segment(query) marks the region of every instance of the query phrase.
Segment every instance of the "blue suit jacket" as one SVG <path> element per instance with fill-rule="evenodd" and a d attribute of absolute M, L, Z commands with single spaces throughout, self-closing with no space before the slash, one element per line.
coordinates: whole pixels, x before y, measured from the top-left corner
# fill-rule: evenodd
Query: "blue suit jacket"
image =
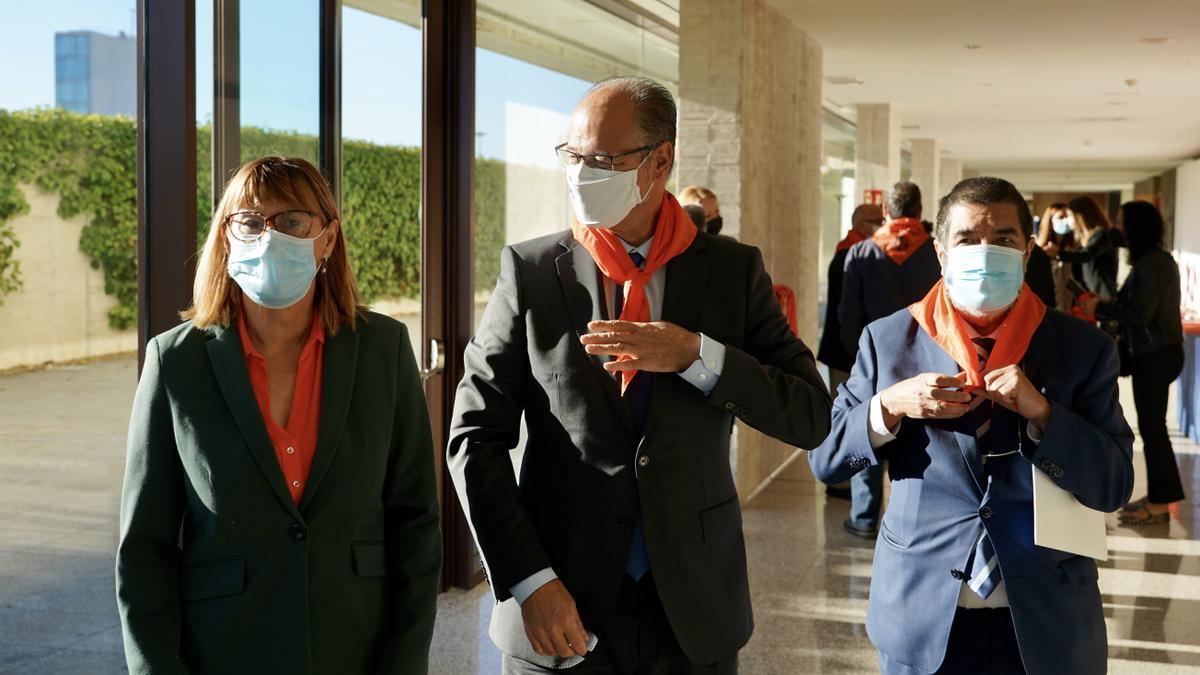
<path fill-rule="evenodd" d="M 1116 344 L 1094 326 L 1049 309 L 1032 339 L 1022 367 L 1029 379 L 1053 404 L 1052 418 L 1039 444 L 1027 437 L 1025 422 L 1009 412 L 994 418 L 992 436 L 1019 446 L 1021 453 L 1010 458 L 1005 475 L 986 481 L 973 434 L 964 419 L 936 421 L 904 420 L 895 440 L 873 451 L 868 436 L 870 398 L 895 383 L 928 371 L 952 375 L 962 371 L 904 309 L 866 327 L 850 380 L 841 388 L 834 406 L 831 435 L 809 455 L 814 474 L 825 482 L 840 482 L 866 467 L 888 459 L 892 490 L 876 546 L 867 623 L 868 634 L 892 672 L 932 673 L 942 663 L 961 584 L 951 570 L 963 570 L 982 526 L 992 539 L 1004 578 L 1024 665 L 1029 673 L 1098 673 L 1106 670 L 1106 634 L 1094 560 L 1033 545 L 1031 465 L 1044 472 L 1088 507 L 1113 512 L 1129 498 L 1133 483 L 1132 436 L 1118 401 Z"/>
<path fill-rule="evenodd" d="M 843 345 L 852 357 L 855 353 L 864 327 L 874 321 L 885 317 L 922 299 L 942 276 L 933 239 L 929 238 L 902 264 L 894 263 L 872 238 L 859 242 L 850 248 L 845 258 L 841 293 L 837 313 Z"/>

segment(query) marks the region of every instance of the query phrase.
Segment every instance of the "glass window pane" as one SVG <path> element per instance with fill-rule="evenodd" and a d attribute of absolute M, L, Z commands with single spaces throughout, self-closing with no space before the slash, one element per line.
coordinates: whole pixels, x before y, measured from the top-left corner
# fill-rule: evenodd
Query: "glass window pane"
<path fill-rule="evenodd" d="M 365 2 L 349 0 L 343 8 L 343 223 L 349 253 L 361 293 L 373 310 L 396 317 L 407 325 L 415 352 L 421 355 L 421 263 L 420 180 L 421 162 L 422 40 L 419 9 L 415 2 L 370 0 Z"/>
<path fill-rule="evenodd" d="M 319 132 L 319 3 L 315 0 L 243 0 L 239 5 L 240 48 L 239 65 L 241 140 L 241 161 L 271 154 L 302 157 L 316 164 Z"/>

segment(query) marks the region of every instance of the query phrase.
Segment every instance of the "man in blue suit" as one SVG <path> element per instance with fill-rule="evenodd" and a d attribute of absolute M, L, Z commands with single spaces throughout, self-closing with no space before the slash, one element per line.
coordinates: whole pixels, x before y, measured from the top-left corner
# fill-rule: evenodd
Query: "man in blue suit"
<path fill-rule="evenodd" d="M 1032 472 L 1039 470 L 1089 508 L 1112 512 L 1126 501 L 1132 489 L 1132 435 L 1118 402 L 1116 344 L 1092 325 L 1045 307 L 1021 280 L 1032 245 L 1032 219 L 1023 197 L 1008 181 L 983 177 L 963 180 L 941 202 L 934 236 L 944 277 L 922 301 L 866 327 L 852 373 L 834 405 L 831 436 L 809 456 L 819 479 L 836 483 L 887 459 L 893 489 L 875 550 L 867 629 L 885 673 L 1098 673 L 1106 671 L 1106 634 L 1094 560 L 1033 545 Z"/>

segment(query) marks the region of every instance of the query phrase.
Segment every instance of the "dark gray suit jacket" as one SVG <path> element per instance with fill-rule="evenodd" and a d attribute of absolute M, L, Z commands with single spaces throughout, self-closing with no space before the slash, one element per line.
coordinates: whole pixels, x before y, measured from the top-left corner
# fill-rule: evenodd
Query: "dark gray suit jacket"
<path fill-rule="evenodd" d="M 589 253 L 567 231 L 504 249 L 498 284 L 474 339 L 465 351 L 466 374 L 458 390 L 448 450 L 449 468 L 479 545 L 499 605 L 493 614 L 491 636 L 504 652 L 547 666 L 557 661 L 534 653 L 525 635 L 518 604 L 510 597 L 510 587 L 541 569 L 552 567 L 574 598 L 586 629 L 599 633 L 610 614 L 623 576 L 636 515 L 642 512 L 650 564 L 661 600 L 684 652 L 696 663 L 708 663 L 735 654 L 753 630 L 740 508 L 730 465 L 730 430 L 734 417 L 789 444 L 814 448 L 828 432 L 831 402 L 809 349 L 790 332 L 757 248 L 703 234 L 668 264 L 662 319 L 723 342 L 727 349 L 723 373 L 708 398 L 676 374 L 655 374 L 647 432 L 639 444 L 628 405 L 599 358 L 588 356 L 579 341 L 589 321 L 605 318 L 602 279 Z M 518 443 L 522 413 L 529 429 L 519 481 L 515 479 L 509 453 Z"/>

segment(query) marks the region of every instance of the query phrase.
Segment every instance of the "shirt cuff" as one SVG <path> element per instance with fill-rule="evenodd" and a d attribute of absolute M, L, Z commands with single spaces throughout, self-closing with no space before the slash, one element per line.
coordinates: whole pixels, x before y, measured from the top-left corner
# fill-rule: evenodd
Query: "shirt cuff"
<path fill-rule="evenodd" d="M 513 597 L 517 600 L 518 604 L 523 604 L 528 597 L 547 583 L 558 578 L 556 574 L 552 568 L 547 567 L 531 575 L 522 581 L 513 586 L 510 590 Z"/>
<path fill-rule="evenodd" d="M 868 437 L 872 449 L 877 449 L 894 440 L 899 429 L 899 421 L 894 428 L 889 429 L 884 420 L 881 401 L 879 395 L 874 395 L 869 402 L 869 416 Z"/>
<path fill-rule="evenodd" d="M 701 333 L 700 358 L 685 370 L 679 373 L 682 378 L 698 389 L 705 395 L 709 395 L 716 386 L 722 373 L 726 354 L 726 349 L 723 344 L 708 337 Z"/>
<path fill-rule="evenodd" d="M 1031 441 L 1035 443 L 1040 443 L 1044 435 L 1044 430 L 1039 427 L 1031 420 L 1027 422 L 1027 434 Z"/>

